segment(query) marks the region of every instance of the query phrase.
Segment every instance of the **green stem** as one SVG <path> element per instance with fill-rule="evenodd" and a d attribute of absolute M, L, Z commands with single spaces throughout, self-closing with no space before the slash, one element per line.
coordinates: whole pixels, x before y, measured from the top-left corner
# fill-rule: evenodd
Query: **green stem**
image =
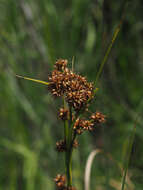
<path fill-rule="evenodd" d="M 66 120 L 64 123 L 64 135 L 66 142 L 67 145 L 69 133 L 69 129 L 68 122 Z"/>
<path fill-rule="evenodd" d="M 126 181 L 127 170 L 128 170 L 130 158 L 131 157 L 131 153 L 135 137 L 136 131 L 136 126 L 138 118 L 139 115 L 138 115 L 135 122 L 134 126 L 129 138 L 128 147 L 126 154 L 126 157 L 127 159 L 125 163 L 125 167 L 123 177 L 121 190 L 124 190 L 124 188 Z"/>
<path fill-rule="evenodd" d="M 66 154 L 66 168 L 67 182 L 67 187 L 73 186 L 72 185 L 72 148 L 69 148 L 71 149 L 67 151 Z"/>
<path fill-rule="evenodd" d="M 72 167 L 71 169 L 72 162 L 72 158 L 71 160 L 72 156 L 72 149 L 71 142 L 69 142 L 70 134 L 69 135 L 70 130 L 69 127 L 68 123 L 69 125 L 68 121 L 65 121 L 64 124 L 64 130 L 66 143 L 67 149 L 65 153 L 65 164 L 66 170 L 67 184 L 68 188 L 70 186 L 72 186 Z"/>
<path fill-rule="evenodd" d="M 70 113 L 70 117 L 69 121 L 65 121 L 64 124 L 64 132 L 66 143 L 67 151 L 66 149 L 65 156 L 65 161 L 66 171 L 67 183 L 67 187 L 73 186 L 72 185 L 72 111 L 70 107 L 69 109 Z M 64 103 L 64 108 L 65 106 L 65 101 Z"/>

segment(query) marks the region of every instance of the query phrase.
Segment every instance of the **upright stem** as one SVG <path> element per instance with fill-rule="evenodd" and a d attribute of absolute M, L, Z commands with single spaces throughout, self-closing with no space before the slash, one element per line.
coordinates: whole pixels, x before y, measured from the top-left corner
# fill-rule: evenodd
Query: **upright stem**
<path fill-rule="evenodd" d="M 72 185 L 72 148 L 66 152 L 66 169 L 67 183 L 67 187 L 73 186 Z"/>
<path fill-rule="evenodd" d="M 72 185 L 72 111 L 70 107 L 69 109 L 70 113 L 70 117 L 69 122 L 67 121 L 65 121 L 65 135 L 66 145 L 67 149 L 65 153 L 65 157 L 66 171 L 67 183 L 67 187 L 73 186 Z"/>

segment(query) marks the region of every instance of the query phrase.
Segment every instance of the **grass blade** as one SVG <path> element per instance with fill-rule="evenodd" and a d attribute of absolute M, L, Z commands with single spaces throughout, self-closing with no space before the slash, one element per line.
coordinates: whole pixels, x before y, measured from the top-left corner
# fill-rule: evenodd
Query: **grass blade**
<path fill-rule="evenodd" d="M 104 66 L 108 59 L 111 52 L 113 46 L 116 40 L 119 33 L 124 20 L 124 15 L 125 17 L 124 12 L 125 14 L 125 8 L 126 8 L 128 4 L 128 0 L 126 0 L 124 3 L 123 9 L 120 21 L 116 28 L 114 32 L 110 43 L 109 42 L 109 46 L 108 46 L 102 61 L 100 66 L 99 68 L 99 72 L 98 70 L 97 76 L 95 80 L 94 85 L 96 86 L 100 76 L 102 72 Z"/>
<path fill-rule="evenodd" d="M 110 53 L 113 45 L 117 37 L 121 27 L 122 22 L 120 22 L 120 23 L 115 30 L 114 34 L 113 35 L 112 39 L 108 47 L 104 57 L 102 61 L 98 72 L 97 75 L 96 79 L 94 84 L 96 85 L 102 72 L 104 66 L 108 59 Z"/>
<path fill-rule="evenodd" d="M 48 82 L 35 79 L 31 78 L 18 75 L 16 75 L 16 77 L 21 78 L 27 80 L 28 80 L 39 83 L 46 85 L 50 85 L 49 84 Z"/>
<path fill-rule="evenodd" d="M 136 131 L 136 127 L 138 116 L 137 117 L 135 121 L 135 125 L 134 123 L 133 129 L 130 135 L 128 149 L 126 155 L 127 160 L 126 160 L 124 172 L 123 177 L 122 183 L 121 190 L 124 190 L 125 185 L 126 181 L 127 170 L 128 170 L 130 158 L 133 144 L 135 137 Z"/>

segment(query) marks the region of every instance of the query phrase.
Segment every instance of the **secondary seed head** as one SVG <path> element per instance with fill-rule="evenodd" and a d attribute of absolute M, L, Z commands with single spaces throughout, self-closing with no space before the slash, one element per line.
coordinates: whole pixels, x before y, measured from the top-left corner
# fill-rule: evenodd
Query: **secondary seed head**
<path fill-rule="evenodd" d="M 56 149 L 58 152 L 62 152 L 67 151 L 66 142 L 65 140 L 61 140 L 57 142 L 56 143 Z M 74 140 L 73 144 L 72 145 L 73 148 L 77 148 L 78 146 L 79 145 L 77 140 Z"/>
<path fill-rule="evenodd" d="M 103 123 L 107 120 L 105 120 L 105 115 L 104 115 L 100 112 L 95 112 L 97 113 L 93 113 L 90 118 L 94 123 L 94 124 L 98 124 Z"/>
<path fill-rule="evenodd" d="M 69 110 L 64 108 L 60 108 L 59 113 L 59 117 L 60 119 L 66 121 L 64 120 L 68 120 L 69 116 Z"/>
<path fill-rule="evenodd" d="M 60 190 L 64 190 L 65 188 L 66 179 L 65 175 L 58 174 L 54 180 L 56 184 L 57 189 Z"/>
<path fill-rule="evenodd" d="M 78 118 L 75 122 L 73 128 L 77 135 L 78 134 L 79 135 L 83 133 L 82 120 Z"/>
<path fill-rule="evenodd" d="M 66 151 L 66 141 L 65 140 L 61 140 L 57 142 L 56 143 L 56 149 L 58 152 L 62 152 Z"/>
<path fill-rule="evenodd" d="M 60 60 L 57 60 L 54 66 L 55 69 L 59 71 L 65 70 L 66 66 L 67 68 L 68 61 L 63 59 L 58 59 Z"/>

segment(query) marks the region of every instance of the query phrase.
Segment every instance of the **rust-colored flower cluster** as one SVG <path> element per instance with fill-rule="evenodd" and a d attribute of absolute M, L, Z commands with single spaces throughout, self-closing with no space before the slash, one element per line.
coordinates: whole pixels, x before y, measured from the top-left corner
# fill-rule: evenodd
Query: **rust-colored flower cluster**
<path fill-rule="evenodd" d="M 105 115 L 104 115 L 100 112 L 95 112 L 97 113 L 93 113 L 90 118 L 94 123 L 94 124 L 98 124 L 103 123 L 107 120 L 105 120 Z"/>
<path fill-rule="evenodd" d="M 82 134 L 83 131 L 93 131 L 95 127 L 96 124 L 100 124 L 105 122 L 105 117 L 102 113 L 98 112 L 94 113 L 91 115 L 89 120 L 77 118 L 74 124 L 73 128 L 77 135 L 78 133 L 78 135 Z"/>
<path fill-rule="evenodd" d="M 58 174 L 54 180 L 56 184 L 57 190 L 76 190 L 76 188 L 72 187 L 73 186 L 67 187 L 66 184 L 66 179 L 65 175 Z"/>
<path fill-rule="evenodd" d="M 67 68 L 67 60 L 61 60 L 61 59 L 57 61 L 54 68 L 55 68 L 51 74 L 48 78 L 49 79 L 49 83 L 48 87 L 51 92 L 54 96 L 64 96 L 68 104 L 77 112 L 78 112 L 87 105 L 88 101 L 93 98 L 93 96 L 94 88 L 92 83 L 87 82 L 86 78 L 74 73 L 73 72 L 73 71 Z"/>

